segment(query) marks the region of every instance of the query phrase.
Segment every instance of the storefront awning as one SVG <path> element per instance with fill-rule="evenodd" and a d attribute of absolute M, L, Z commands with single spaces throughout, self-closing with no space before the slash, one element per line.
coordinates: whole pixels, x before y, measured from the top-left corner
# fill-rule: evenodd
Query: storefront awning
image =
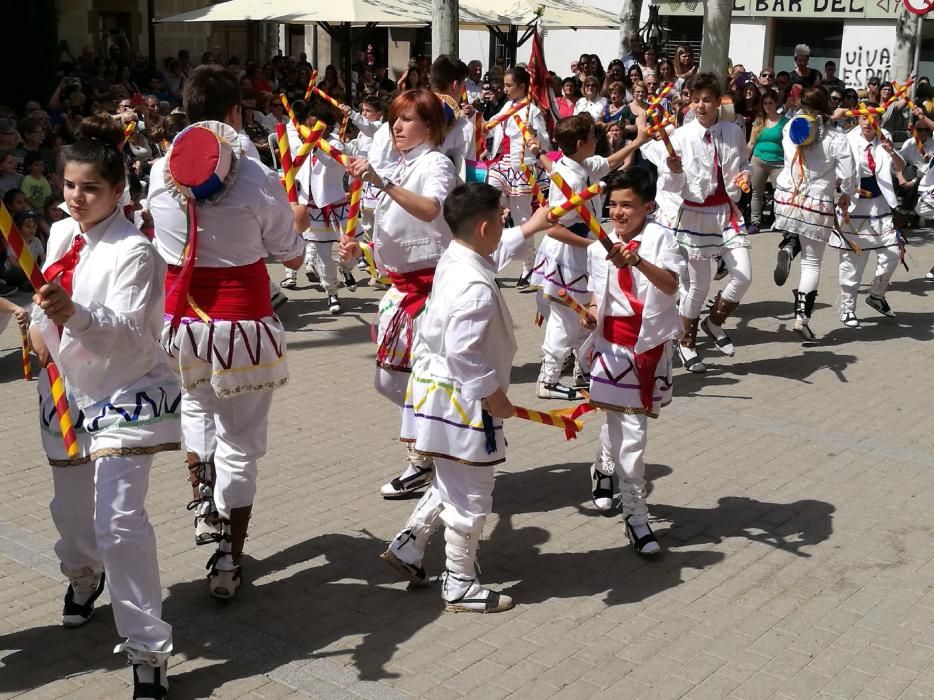
<path fill-rule="evenodd" d="M 388 0 L 289 0 L 229 0 L 200 9 L 156 19 L 155 22 L 204 22 L 271 21 L 293 24 L 306 24 L 325 22 L 330 24 L 347 23 L 354 25 L 376 24 L 398 26 L 427 24 L 431 22 L 431 0 L 406 0 L 399 2 Z M 495 3 L 490 3 L 490 9 L 476 10 L 470 2 L 460 4 L 460 25 L 486 26 L 493 24 L 512 24 L 512 18 L 495 9 Z"/>

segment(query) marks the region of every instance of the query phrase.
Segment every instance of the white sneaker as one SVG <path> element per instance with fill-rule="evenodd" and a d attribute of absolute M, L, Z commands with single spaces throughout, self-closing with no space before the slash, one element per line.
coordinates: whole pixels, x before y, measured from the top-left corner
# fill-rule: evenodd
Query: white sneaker
<path fill-rule="evenodd" d="M 445 600 L 445 611 L 452 612 L 496 613 L 508 610 L 514 607 L 514 603 L 511 597 L 482 587 L 476 578 L 464 580 L 447 571 L 442 574 L 442 595 Z"/>
<path fill-rule="evenodd" d="M 105 573 L 101 573 L 71 579 L 64 600 L 64 606 L 62 616 L 62 626 L 69 628 L 75 628 L 81 626 L 90 620 L 93 615 L 94 603 L 104 590 L 105 582 Z"/>
<path fill-rule="evenodd" d="M 327 299 L 329 311 L 332 315 L 336 315 L 341 313 L 342 309 L 338 299 L 337 295 L 328 295 Z"/>
<path fill-rule="evenodd" d="M 212 556 L 207 565 L 210 594 L 214 597 L 222 599 L 230 599 L 234 597 L 241 583 L 241 567 L 234 564 L 231 554 L 218 549 Z"/>

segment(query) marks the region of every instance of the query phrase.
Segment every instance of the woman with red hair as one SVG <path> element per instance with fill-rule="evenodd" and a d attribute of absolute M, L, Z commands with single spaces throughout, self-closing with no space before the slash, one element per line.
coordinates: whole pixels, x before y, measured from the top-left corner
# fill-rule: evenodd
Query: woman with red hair
<path fill-rule="evenodd" d="M 393 283 L 380 302 L 375 383 L 376 390 L 402 408 L 411 367 L 412 350 L 420 315 L 430 294 L 436 264 L 451 240 L 451 233 L 442 216 L 442 203 L 457 184 L 457 175 L 453 162 L 438 149 L 445 137 L 446 121 L 441 101 L 430 90 L 409 90 L 395 98 L 389 109 L 389 124 L 394 145 L 400 157 L 393 165 L 378 172 L 369 161 L 359 158 L 350 163 L 349 174 L 374 184 L 381 192 L 374 214 L 374 248 L 378 269 L 389 276 Z M 426 486 L 433 477 L 433 460 L 408 450 L 407 467 L 402 475 L 382 487 L 381 494 L 388 498 L 403 496 Z M 341 254 L 345 259 L 360 256 L 356 244 L 345 239 L 341 244 Z"/>

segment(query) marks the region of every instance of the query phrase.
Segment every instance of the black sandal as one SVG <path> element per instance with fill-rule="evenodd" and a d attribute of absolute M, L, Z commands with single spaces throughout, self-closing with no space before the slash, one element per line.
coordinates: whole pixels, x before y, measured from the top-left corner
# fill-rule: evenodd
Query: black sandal
<path fill-rule="evenodd" d="M 645 526 L 648 530 L 648 534 L 641 537 L 636 536 L 634 529 L 628 520 L 633 516 L 627 516 L 624 521 L 626 526 L 627 535 L 636 553 L 645 556 L 652 555 L 660 553 L 661 549 L 656 538 L 647 522 Z M 654 548 L 650 546 L 654 544 Z"/>

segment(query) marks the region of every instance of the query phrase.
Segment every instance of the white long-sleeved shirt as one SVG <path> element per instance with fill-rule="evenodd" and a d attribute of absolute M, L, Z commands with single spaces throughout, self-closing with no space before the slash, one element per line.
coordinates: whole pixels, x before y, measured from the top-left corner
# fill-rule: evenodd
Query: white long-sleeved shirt
<path fill-rule="evenodd" d="M 600 156 L 592 156 L 579 163 L 564 154 L 554 165 L 554 169 L 562 178 L 573 193 L 577 193 L 590 185 L 598 182 L 610 172 L 610 164 L 607 158 Z M 603 194 L 589 200 L 586 204 L 592 215 L 599 221 L 602 213 L 603 205 Z M 555 207 L 566 202 L 567 198 L 557 186 L 549 188 L 549 207 Z M 561 225 L 568 227 L 578 223 L 583 223 L 579 213 L 575 211 L 562 217 Z"/>
<path fill-rule="evenodd" d="M 634 352 L 644 352 L 683 334 L 683 329 L 674 295 L 665 294 L 653 284 L 636 268 L 630 267 L 634 284 L 634 294 L 644 305 L 640 330 L 634 348 Z M 593 245 L 588 248 L 590 275 L 588 286 L 597 304 L 597 325 L 593 333 L 594 338 L 602 337 L 604 320 L 608 316 L 634 316 L 631 305 L 618 284 L 618 268 L 606 259 L 606 253 L 601 246 Z M 650 220 L 633 240 L 639 241 L 638 255 L 647 261 L 659 267 L 673 272 L 681 279 L 687 272 L 686 264 L 673 234 Z"/>
<path fill-rule="evenodd" d="M 784 166 L 777 179 L 777 183 L 780 188 L 791 191 L 798 187 L 801 194 L 818 199 L 834 199 L 835 185 L 839 179 L 840 190 L 848 195 L 853 195 L 858 188 L 859 180 L 852 153 L 845 134 L 829 130 L 826 131 L 822 140 L 802 149 L 802 155 L 806 172 L 801 173 L 801 165 L 797 158 L 797 145 L 790 140 L 790 121 L 783 129 L 783 138 Z"/>
<path fill-rule="evenodd" d="M 708 128 L 703 127 L 697 119 L 675 130 L 669 138 L 682 163 L 682 173 L 673 173 L 666 168 L 659 173 L 658 188 L 680 195 L 684 200 L 700 203 L 716 192 L 719 183 L 715 166 L 715 152 L 718 157 L 727 194 L 734 201 L 739 199 L 741 192 L 734 180 L 738 174 L 749 170 L 746 154 L 746 141 L 742 132 L 737 125 L 730 122 L 719 121 Z M 705 135 L 709 133 L 711 142 L 707 143 Z"/>
<path fill-rule="evenodd" d="M 379 129 L 383 124 L 383 120 L 375 121 L 371 121 L 367 119 L 360 113 L 356 111 L 351 111 L 350 120 L 358 130 L 358 135 L 354 142 L 354 154 L 358 156 L 366 157 L 375 135 Z"/>
<path fill-rule="evenodd" d="M 929 137 L 923 144 L 927 156 L 923 158 L 914 137 L 912 137 L 905 141 L 899 149 L 900 154 L 907 164 L 913 164 L 918 170 L 922 177 L 930 167 L 930 160 L 934 155 L 934 137 Z"/>
<path fill-rule="evenodd" d="M 894 189 L 891 172 L 893 159 L 883 147 L 883 141 L 876 135 L 872 141 L 867 141 L 862 134 L 862 130 L 858 126 L 846 134 L 846 138 L 849 144 L 859 178 L 874 174 L 883 197 L 890 207 L 898 207 L 898 199 Z M 870 148 L 875 165 L 875 172 L 870 173 L 866 148 Z M 884 129 L 880 132 L 885 140 L 891 140 L 891 135 Z"/>
<path fill-rule="evenodd" d="M 281 261 L 296 258 L 304 254 L 304 240 L 294 232 L 290 205 L 277 175 L 250 158 L 243 157 L 238 164 L 239 169 L 234 184 L 221 200 L 210 206 L 198 205 L 199 240 L 196 267 L 238 267 L 254 263 L 269 256 Z M 156 248 L 170 266 L 182 263 L 187 234 L 186 208 L 174 198 L 165 185 L 165 158 L 154 162 L 150 175 L 149 208 L 154 220 Z"/>
<path fill-rule="evenodd" d="M 509 163 L 513 168 L 518 169 L 523 159 L 523 150 L 525 150 L 524 162 L 530 165 L 535 164 L 538 159 L 527 149 L 523 149 L 524 142 L 521 131 L 514 117 L 511 117 L 494 129 L 493 136 L 492 153 L 498 153 L 504 137 L 509 137 L 510 157 Z M 536 135 L 543 152 L 551 151 L 551 145 L 544 114 L 535 104 L 530 104 L 528 108 L 523 109 L 517 114 Z M 508 100 L 498 114 L 503 114 L 512 109 L 515 103 Z"/>
<path fill-rule="evenodd" d="M 374 243 L 381 265 L 391 272 L 403 273 L 434 267 L 451 240 L 451 232 L 440 211 L 434 221 L 425 222 L 410 214 L 383 191 L 374 213 Z M 391 168 L 386 168 L 386 175 L 395 185 L 425 197 L 433 198 L 441 204 L 458 183 L 453 163 L 444 154 L 425 143 L 404 154 Z"/>
<path fill-rule="evenodd" d="M 82 409 L 125 392 L 140 388 L 177 383 L 158 340 L 163 324 L 163 290 L 165 266 L 154 247 L 123 215 L 118 207 L 109 217 L 82 234 L 78 223 L 70 218 L 57 222 L 50 229 L 49 264 L 56 262 L 68 251 L 77 235 L 83 235 L 86 242 L 74 271 L 72 295 L 75 311 L 62 330 L 60 343 L 56 342 L 58 331 L 36 306 L 34 319 L 67 380 L 78 407 Z"/>
<path fill-rule="evenodd" d="M 299 203 L 320 208 L 346 200 L 346 194 L 343 183 L 344 168 L 320 149 L 316 149 L 304 161 L 296 176 L 296 186 Z M 287 130 L 289 145 L 293 158 L 302 144 L 302 140 L 293 125 L 289 123 Z M 344 146 L 335 130 L 327 136 L 328 144 L 343 152 Z"/>

